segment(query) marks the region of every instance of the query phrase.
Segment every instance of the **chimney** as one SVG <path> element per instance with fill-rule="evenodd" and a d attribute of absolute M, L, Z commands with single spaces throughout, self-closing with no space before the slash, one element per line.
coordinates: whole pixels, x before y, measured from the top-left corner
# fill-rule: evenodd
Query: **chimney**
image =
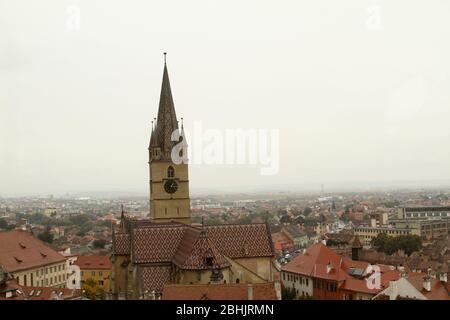
<path fill-rule="evenodd" d="M 333 269 L 333 264 L 332 266 L 331 262 L 329 262 L 326 267 L 326 270 L 327 274 L 331 272 Z"/>
<path fill-rule="evenodd" d="M 398 288 L 397 281 L 389 281 L 390 294 L 390 300 L 395 300 L 398 295 Z"/>
<path fill-rule="evenodd" d="M 248 300 L 253 300 L 253 286 L 252 284 L 248 284 L 247 288 L 248 290 L 247 289 L 248 296 Z"/>
<path fill-rule="evenodd" d="M 277 300 L 281 300 L 282 299 L 281 292 L 281 286 L 280 281 L 279 283 L 278 281 L 274 283 L 275 290 L 276 292 Z"/>
<path fill-rule="evenodd" d="M 447 283 L 447 273 L 443 272 L 442 271 L 439 275 L 439 280 L 444 283 Z"/>
<path fill-rule="evenodd" d="M 423 278 L 423 290 L 424 288 L 427 292 L 431 292 L 431 276 L 427 275 Z"/>

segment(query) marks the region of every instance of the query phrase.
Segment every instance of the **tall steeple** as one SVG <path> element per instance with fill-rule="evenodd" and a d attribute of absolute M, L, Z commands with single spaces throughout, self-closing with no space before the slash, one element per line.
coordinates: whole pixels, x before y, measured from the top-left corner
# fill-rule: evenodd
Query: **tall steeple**
<path fill-rule="evenodd" d="M 172 136 L 173 132 L 179 129 L 178 123 L 175 111 L 168 73 L 166 59 L 164 59 L 164 67 L 158 113 L 158 118 L 152 122 L 152 133 L 149 146 L 150 206 L 149 216 L 156 222 L 166 222 L 174 220 L 184 223 L 190 223 L 190 209 L 188 168 L 187 157 L 187 145 L 183 128 L 183 122 L 181 122 L 181 132 L 177 141 L 172 141 Z M 172 152 L 178 153 L 177 157 L 172 159 Z"/>
<path fill-rule="evenodd" d="M 159 106 L 155 129 L 153 130 L 150 143 L 150 147 L 158 147 L 160 152 L 160 160 L 171 160 L 171 153 L 173 146 L 178 142 L 171 140 L 172 133 L 178 129 L 178 124 L 171 90 L 166 60 L 166 53 L 164 53 L 164 67 Z"/>

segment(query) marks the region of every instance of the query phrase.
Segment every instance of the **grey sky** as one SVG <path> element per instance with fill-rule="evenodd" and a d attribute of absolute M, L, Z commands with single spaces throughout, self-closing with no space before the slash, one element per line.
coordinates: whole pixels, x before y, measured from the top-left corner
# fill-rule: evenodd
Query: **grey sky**
<path fill-rule="evenodd" d="M 170 1 L 44 0 L 38 1 L 0 0 L 0 196 L 102 190 L 133 190 L 146 192 L 148 186 L 147 150 L 151 119 L 156 116 L 163 68 L 162 51 L 168 51 L 168 66 L 178 118 L 183 115 L 187 128 L 196 120 L 211 128 L 278 128 L 280 132 L 280 172 L 274 176 L 261 176 L 258 166 L 190 166 L 191 190 L 230 186 L 235 190 L 242 186 L 308 186 L 319 189 L 321 184 L 370 182 L 450 179 L 450 42 L 450 2 L 444 0 L 414 1 L 349 0 L 291 1 Z M 73 6 L 80 9 L 80 30 L 71 29 L 69 21 Z"/>

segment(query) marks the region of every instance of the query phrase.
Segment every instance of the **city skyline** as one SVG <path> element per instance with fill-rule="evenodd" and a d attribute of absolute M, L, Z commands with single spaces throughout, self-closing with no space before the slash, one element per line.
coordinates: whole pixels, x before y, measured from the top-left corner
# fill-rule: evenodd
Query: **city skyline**
<path fill-rule="evenodd" d="M 72 6 L 50 1 L 41 4 L 29 4 L 31 15 L 24 15 L 19 3 L 6 2 L 0 15 L 2 22 L 0 46 L 0 85 L 6 89 L 0 93 L 0 153 L 1 196 L 131 190 L 145 193 L 148 185 L 147 152 L 152 119 L 156 116 L 162 69 L 162 51 L 168 51 L 168 63 L 177 115 L 183 118 L 188 131 L 198 120 L 208 129 L 277 129 L 280 133 L 279 173 L 263 177 L 256 165 L 218 165 L 190 164 L 191 190 L 223 190 L 229 188 L 292 189 L 319 190 L 322 183 L 329 190 L 408 186 L 444 187 L 450 185 L 450 154 L 446 145 L 450 137 L 448 122 L 450 115 L 448 44 L 440 40 L 447 35 L 450 23 L 444 19 L 448 4 L 435 2 L 425 5 L 405 1 L 394 4 L 382 1 L 376 6 L 371 1 L 311 4 L 289 2 L 278 8 L 258 3 L 259 12 L 254 12 L 252 3 L 225 6 L 215 3 L 196 2 L 188 6 L 180 2 L 154 5 L 141 2 L 129 7 L 98 1 L 92 4 L 82 1 Z M 197 10 L 201 6 L 208 14 Z"/>

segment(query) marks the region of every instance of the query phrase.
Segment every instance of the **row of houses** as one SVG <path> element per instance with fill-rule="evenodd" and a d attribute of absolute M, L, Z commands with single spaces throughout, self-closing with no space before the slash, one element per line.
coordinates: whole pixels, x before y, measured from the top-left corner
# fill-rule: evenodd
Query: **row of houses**
<path fill-rule="evenodd" d="M 72 296 L 71 290 L 80 290 L 84 282 L 92 278 L 97 285 L 108 291 L 110 286 L 110 273 L 111 265 L 108 256 L 79 256 L 58 252 L 34 236 L 31 232 L 24 230 L 14 230 L 7 232 L 0 232 L 0 266 L 4 299 L 7 295 L 6 292 L 13 291 L 20 297 L 41 299 L 50 297 L 50 293 L 59 297 Z"/>
<path fill-rule="evenodd" d="M 356 236 L 353 246 L 352 258 L 341 256 L 322 243 L 317 243 L 310 246 L 301 254 L 294 258 L 281 268 L 281 279 L 284 289 L 292 291 L 297 298 L 307 298 L 325 300 L 360 300 L 383 299 L 417 299 L 450 300 L 449 292 L 450 288 L 447 281 L 447 273 L 441 273 L 433 275 L 420 272 L 411 272 L 407 273 L 392 266 L 377 264 L 372 265 L 368 262 L 358 260 L 358 258 L 362 245 Z"/>

